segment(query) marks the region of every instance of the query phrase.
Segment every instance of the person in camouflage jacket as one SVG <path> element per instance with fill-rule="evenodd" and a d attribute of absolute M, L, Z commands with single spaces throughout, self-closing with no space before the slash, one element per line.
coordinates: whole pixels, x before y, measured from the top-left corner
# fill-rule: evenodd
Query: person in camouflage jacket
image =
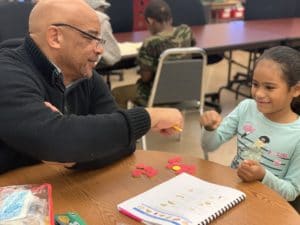
<path fill-rule="evenodd" d="M 112 92 L 116 100 L 120 107 L 126 108 L 129 100 L 138 105 L 146 106 L 150 94 L 160 55 L 166 49 L 178 47 L 189 47 L 195 44 L 192 31 L 190 27 L 184 24 L 177 27 L 172 27 L 172 16 L 170 8 L 164 0 L 151 0 L 144 11 L 144 16 L 148 26 L 149 32 L 153 35 L 144 40 L 143 44 L 138 53 L 137 62 L 139 66 L 138 72 L 141 76 L 135 84 L 118 87 L 112 90 Z"/>

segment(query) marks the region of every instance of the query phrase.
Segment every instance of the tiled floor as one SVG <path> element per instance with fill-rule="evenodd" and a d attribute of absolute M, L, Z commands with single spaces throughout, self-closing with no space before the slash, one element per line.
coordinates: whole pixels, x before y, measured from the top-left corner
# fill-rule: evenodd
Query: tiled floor
<path fill-rule="evenodd" d="M 180 141 L 178 141 L 178 137 L 161 137 L 159 134 L 150 132 L 147 136 L 147 144 L 149 150 L 156 150 L 189 154 L 203 158 L 203 152 L 200 145 L 201 130 L 198 122 L 199 116 L 199 112 L 186 112 L 185 126 Z M 226 84 L 227 74 L 227 61 L 224 60 L 216 64 L 208 66 L 206 72 L 206 82 L 207 92 L 214 92 L 220 87 Z M 224 165 L 229 165 L 236 151 L 236 140 L 233 138 L 232 140 L 223 145 L 217 150 L 209 154 L 209 160 L 217 162 Z M 243 97 L 239 97 L 238 101 L 235 100 L 235 95 L 227 90 L 223 90 L 221 94 L 222 116 L 228 114 Z M 135 69 L 125 71 L 124 81 L 118 81 L 117 77 L 112 77 L 112 87 L 114 87 L 135 82 L 138 76 L 135 72 Z M 246 63 L 248 59 L 248 54 L 245 52 L 237 51 L 233 53 L 235 59 L 241 62 Z M 245 72 L 242 68 L 233 66 L 233 75 L 237 71 Z M 139 143 L 137 148 L 140 148 Z"/>

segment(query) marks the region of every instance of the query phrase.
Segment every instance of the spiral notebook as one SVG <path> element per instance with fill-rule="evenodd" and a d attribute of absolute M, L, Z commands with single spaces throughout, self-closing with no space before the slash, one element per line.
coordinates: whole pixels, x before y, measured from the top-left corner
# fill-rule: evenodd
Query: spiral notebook
<path fill-rule="evenodd" d="M 219 216 L 238 204 L 245 199 L 246 194 L 236 189 L 208 182 L 201 179 L 185 173 L 183 173 L 162 183 L 147 191 L 125 201 L 117 205 L 120 214 L 121 213 L 147 225 L 204 225 L 208 224 Z"/>

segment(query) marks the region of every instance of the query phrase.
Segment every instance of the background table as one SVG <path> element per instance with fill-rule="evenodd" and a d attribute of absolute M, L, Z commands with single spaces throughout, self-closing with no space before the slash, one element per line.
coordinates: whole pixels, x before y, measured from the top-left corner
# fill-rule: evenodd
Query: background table
<path fill-rule="evenodd" d="M 278 29 L 273 28 L 278 26 L 280 27 L 284 26 L 287 29 L 297 31 L 297 28 L 300 28 L 300 25 L 296 26 L 297 19 L 279 19 L 277 20 L 251 21 L 235 21 L 227 23 L 211 24 L 196 26 L 192 26 L 193 33 L 196 40 L 196 46 L 205 49 L 208 55 L 210 54 L 221 53 L 228 50 L 245 49 L 249 49 L 266 48 L 284 43 L 292 34 L 294 39 L 296 34 L 280 32 Z M 150 35 L 148 31 L 133 31 L 135 32 L 115 33 L 116 39 L 120 42 L 141 42 Z M 300 31 L 299 36 L 300 38 Z"/>
<path fill-rule="evenodd" d="M 87 171 L 75 172 L 57 166 L 41 164 L 16 170 L 0 176 L 0 186 L 4 186 L 16 184 L 39 183 L 52 183 L 53 189 L 54 213 L 61 213 L 69 211 L 78 212 L 86 221 L 88 225 L 131 225 L 140 224 L 121 214 L 117 210 L 117 204 L 146 190 L 170 178 L 175 176 L 174 172 L 165 168 L 168 159 L 175 156 L 175 154 L 155 151 L 136 151 L 133 155 L 112 165 L 105 168 L 92 171 Z M 208 161 L 189 156 L 182 156 L 184 163 L 189 164 L 195 164 L 197 168 L 195 176 L 200 177 L 205 180 L 232 187 L 241 190 L 247 194 L 246 200 L 241 203 L 221 216 L 211 224 L 225 225 L 226 224 L 243 225 L 247 224 L 252 225 L 284 225 L 300 225 L 300 219 L 296 211 L 282 198 L 276 193 L 259 182 L 247 183 L 242 183 L 237 176 L 235 171 L 227 167 Z M 149 179 L 145 177 L 135 178 L 131 177 L 131 171 L 137 163 L 143 163 L 158 169 L 159 173 L 154 177 Z"/>

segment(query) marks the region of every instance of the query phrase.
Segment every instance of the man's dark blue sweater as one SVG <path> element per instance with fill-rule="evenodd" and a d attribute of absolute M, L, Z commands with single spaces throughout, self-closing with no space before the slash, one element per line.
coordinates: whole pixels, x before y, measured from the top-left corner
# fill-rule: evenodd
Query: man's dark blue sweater
<path fill-rule="evenodd" d="M 123 111 L 118 109 L 106 85 L 99 74 L 94 73 L 92 78 L 79 80 L 66 89 L 63 83 L 62 76 L 55 67 L 40 50 L 31 38 L 27 36 L 23 44 L 19 48 L 1 50 L 0 57 L 0 173 L 15 168 L 39 162 L 43 160 L 61 162 L 77 162 L 75 168 L 86 167 L 101 167 L 132 153 L 135 149 L 135 142 L 150 129 L 150 119 L 148 113 L 142 108 L 136 108 L 131 110 Z M 44 102 L 49 102 L 57 108 L 62 114 L 52 111 L 45 106 Z"/>

